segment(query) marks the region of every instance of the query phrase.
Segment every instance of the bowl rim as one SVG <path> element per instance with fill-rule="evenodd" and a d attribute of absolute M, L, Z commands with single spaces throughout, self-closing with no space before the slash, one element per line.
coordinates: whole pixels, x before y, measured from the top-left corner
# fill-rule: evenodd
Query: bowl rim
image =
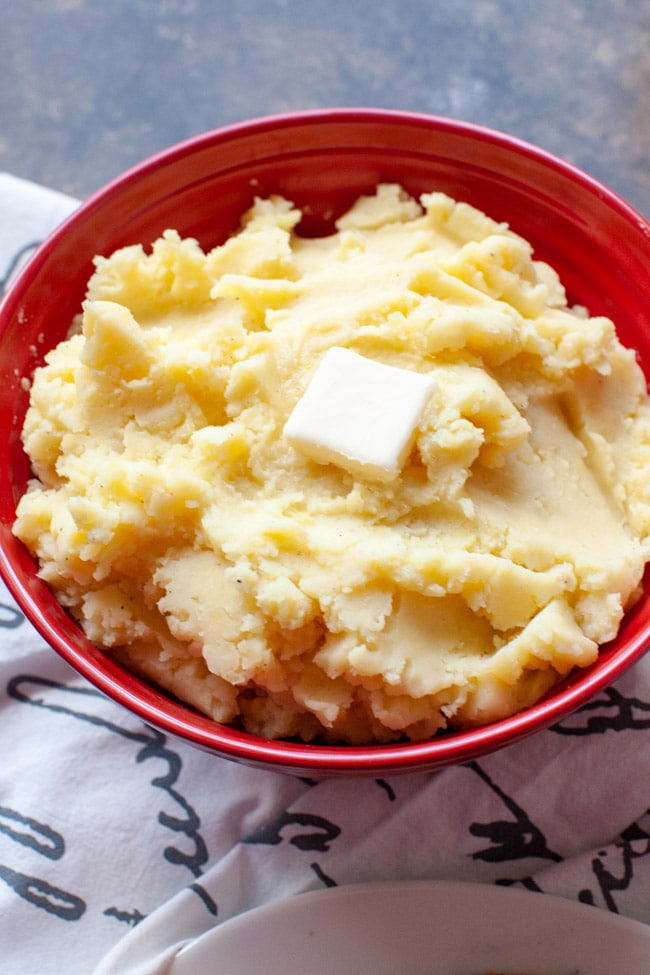
<path fill-rule="evenodd" d="M 295 774 L 315 774 L 324 777 L 355 774 L 376 776 L 431 771 L 477 759 L 499 748 L 508 747 L 536 732 L 544 729 L 573 713 L 646 654 L 650 637 L 650 616 L 615 656 L 600 658 L 597 664 L 576 672 L 576 680 L 560 684 L 548 695 L 525 710 L 494 722 L 417 741 L 370 745 L 315 744 L 262 738 L 217 722 L 183 705 L 175 706 L 172 698 L 149 684 L 116 664 L 106 655 L 103 667 L 96 663 L 93 654 L 84 652 L 84 643 L 90 650 L 97 650 L 83 635 L 75 644 L 65 641 L 52 615 L 44 613 L 39 596 L 51 597 L 50 590 L 42 583 L 27 592 L 0 544 L 0 575 L 28 620 L 51 648 L 97 689 L 151 726 L 224 758 L 252 766 Z"/>
<path fill-rule="evenodd" d="M 257 116 L 224 124 L 190 136 L 151 154 L 120 172 L 81 201 L 77 207 L 46 235 L 0 297 L 0 308 L 10 299 L 13 292 L 19 287 L 24 276 L 31 277 L 60 237 L 65 236 L 69 225 L 97 209 L 125 185 L 147 177 L 152 169 L 169 164 L 206 146 L 230 141 L 241 137 L 301 125 L 317 125 L 340 122 L 347 124 L 374 122 L 423 127 L 498 146 L 503 149 L 537 162 L 579 184 L 597 196 L 650 240 L 650 220 L 621 195 L 591 174 L 553 152 L 522 138 L 486 125 L 453 117 L 414 111 L 373 107 L 335 106 L 326 108 L 304 109 Z"/>
<path fill-rule="evenodd" d="M 515 715 L 487 724 L 414 742 L 358 746 L 317 744 L 265 739 L 220 724 L 182 705 L 167 710 L 168 697 L 109 660 L 99 661 L 86 649 L 96 649 L 84 638 L 69 641 L 57 623 L 54 596 L 38 578 L 24 583 L 0 532 L 0 576 L 29 622 L 53 649 L 96 688 L 151 725 L 224 758 L 276 771 L 325 775 L 374 775 L 431 770 L 464 762 L 513 743 L 575 711 L 645 654 L 650 637 L 650 614 L 645 614 L 640 626 L 613 655 L 600 655 L 597 663 L 578 672 L 575 681 L 562 681 L 548 696 Z M 642 214 L 611 189 L 575 165 L 523 139 L 489 127 L 439 115 L 379 108 L 338 107 L 284 112 L 233 122 L 189 137 L 142 159 L 95 191 L 46 236 L 10 284 L 0 304 L 0 336 L 24 292 L 71 225 L 97 211 L 126 185 L 147 178 L 153 169 L 170 164 L 208 145 L 297 125 L 373 122 L 423 127 L 489 143 L 553 169 L 595 195 L 650 241 L 650 224 Z"/>

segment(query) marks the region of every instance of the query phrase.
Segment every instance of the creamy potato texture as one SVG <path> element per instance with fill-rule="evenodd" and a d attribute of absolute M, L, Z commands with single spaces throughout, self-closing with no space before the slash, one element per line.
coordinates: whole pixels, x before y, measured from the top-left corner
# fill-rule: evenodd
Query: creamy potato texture
<path fill-rule="evenodd" d="M 147 252 L 137 245 L 97 259 L 79 322 L 34 374 L 23 438 L 35 475 L 18 507 L 15 531 L 40 560 L 40 571 L 95 644 L 116 652 L 128 665 L 220 722 L 237 722 L 256 734 L 359 743 L 431 736 L 445 726 L 468 726 L 511 714 L 534 701 L 570 670 L 595 660 L 599 644 L 615 636 L 626 607 L 635 597 L 649 552 L 650 413 L 645 381 L 633 353 L 619 344 L 612 321 L 569 306 L 557 274 L 534 257 L 527 242 L 483 213 L 436 191 L 414 201 L 399 186 L 381 185 L 338 220 L 336 233 L 314 240 L 298 236 L 299 212 L 283 198 L 257 200 L 234 237 L 206 254 L 195 241 L 168 230 Z M 372 361 L 432 377 L 433 384 L 398 471 L 380 479 L 307 454 L 284 434 L 285 425 L 330 348 L 350 350 Z"/>

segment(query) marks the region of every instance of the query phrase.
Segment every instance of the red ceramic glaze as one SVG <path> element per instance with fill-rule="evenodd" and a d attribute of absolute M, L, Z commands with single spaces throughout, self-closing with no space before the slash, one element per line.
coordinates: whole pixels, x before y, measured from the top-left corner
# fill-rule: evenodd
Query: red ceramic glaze
<path fill-rule="evenodd" d="M 132 168 L 86 201 L 42 244 L 0 305 L 0 526 L 0 572 L 23 611 L 47 642 L 93 685 L 155 727 L 223 757 L 263 768 L 306 775 L 383 775 L 438 768 L 467 761 L 518 740 L 578 709 L 642 656 L 650 639 L 650 601 L 647 590 L 625 619 L 617 639 L 602 649 L 596 664 L 574 674 L 538 704 L 507 720 L 417 743 L 370 747 L 324 746 L 262 740 L 212 722 L 125 671 L 108 654 L 92 646 L 38 578 L 33 560 L 11 533 L 16 503 L 25 488 L 29 468 L 19 436 L 29 395 L 22 381 L 66 333 L 81 304 L 95 254 L 107 255 L 118 247 L 139 242 L 147 246 L 168 227 L 195 238 L 208 249 L 237 228 L 240 216 L 256 195 L 283 194 L 306 212 L 300 232 L 316 235 L 332 228 L 332 219 L 381 181 L 398 181 L 413 195 L 438 189 L 475 205 L 533 242 L 537 256 L 558 269 L 571 299 L 613 319 L 623 342 L 636 349 L 646 374 L 650 375 L 650 223 L 614 193 L 571 165 L 531 145 L 493 131 L 449 119 L 372 109 L 333 109 L 267 117 L 225 127 L 182 142 Z"/>

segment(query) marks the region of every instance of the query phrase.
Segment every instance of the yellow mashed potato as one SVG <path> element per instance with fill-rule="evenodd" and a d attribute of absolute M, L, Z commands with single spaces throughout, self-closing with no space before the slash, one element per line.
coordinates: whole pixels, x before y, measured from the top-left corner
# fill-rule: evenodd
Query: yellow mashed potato
<path fill-rule="evenodd" d="M 446 726 L 468 726 L 511 714 L 533 702 L 570 670 L 594 661 L 599 644 L 615 636 L 626 606 L 635 598 L 650 548 L 650 417 L 645 380 L 632 352 L 621 346 L 611 320 L 569 307 L 557 274 L 532 256 L 530 244 L 484 214 L 435 191 L 415 201 L 395 185 L 384 185 L 354 205 L 328 237 L 304 240 L 295 232 L 301 214 L 282 197 L 256 201 L 236 235 L 208 253 L 170 229 L 147 252 L 135 245 L 98 259 L 79 321 L 34 376 L 23 438 L 35 475 L 18 507 L 15 532 L 39 559 L 41 573 L 95 644 L 115 651 L 130 667 L 220 722 L 236 722 L 256 734 L 360 743 L 430 736 Z M 283 428 L 328 349 L 352 350 L 369 360 L 435 378 L 400 470 L 381 480 L 308 455 L 286 436 Z"/>

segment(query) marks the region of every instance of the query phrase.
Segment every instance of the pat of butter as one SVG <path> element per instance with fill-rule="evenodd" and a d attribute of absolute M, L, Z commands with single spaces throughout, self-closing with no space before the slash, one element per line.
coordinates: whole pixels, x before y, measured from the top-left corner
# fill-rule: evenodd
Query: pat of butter
<path fill-rule="evenodd" d="M 284 434 L 294 447 L 316 462 L 335 464 L 351 473 L 377 480 L 387 481 L 397 477 L 408 456 L 425 406 L 436 383 L 432 376 L 374 361 L 345 348 L 333 347 L 325 353 L 310 383 L 285 424 Z"/>

